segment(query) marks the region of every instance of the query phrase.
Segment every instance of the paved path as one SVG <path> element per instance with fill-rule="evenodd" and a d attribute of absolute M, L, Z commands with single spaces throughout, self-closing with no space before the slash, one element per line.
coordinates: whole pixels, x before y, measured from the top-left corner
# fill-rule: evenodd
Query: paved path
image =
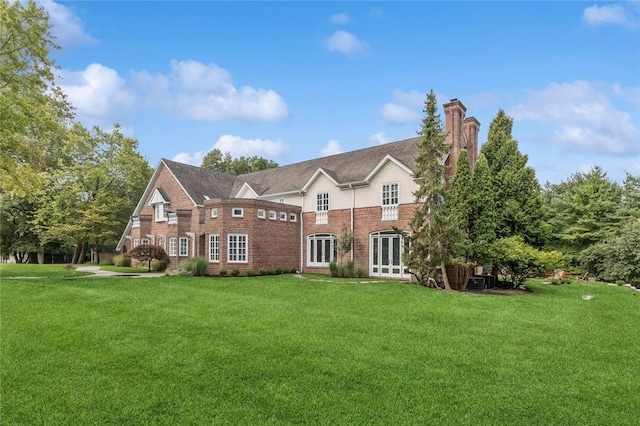
<path fill-rule="evenodd" d="M 98 277 L 106 277 L 123 276 L 135 278 L 138 277 L 143 277 L 148 278 L 155 277 L 159 277 L 166 276 L 164 272 L 135 273 L 127 273 L 107 271 L 101 270 L 99 266 L 91 265 L 77 265 L 76 270 L 85 272 L 89 272 L 93 274 Z"/>

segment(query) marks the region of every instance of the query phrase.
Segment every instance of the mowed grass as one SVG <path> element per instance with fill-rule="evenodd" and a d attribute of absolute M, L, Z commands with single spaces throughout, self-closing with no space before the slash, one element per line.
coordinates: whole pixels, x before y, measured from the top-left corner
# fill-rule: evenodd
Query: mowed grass
<path fill-rule="evenodd" d="M 279 276 L 243 278 L 91 278 L 31 280 L 2 280 L 0 289 L 1 339 L 1 424 L 107 424 L 130 425 L 153 424 L 336 424 L 637 425 L 640 408 L 640 291 L 591 283 L 554 286 L 532 281 L 533 293 L 522 296 L 490 296 L 438 291 L 396 282 L 365 282 Z M 593 300 L 583 301 L 582 294 L 594 294 Z"/>
<path fill-rule="evenodd" d="M 74 269 L 67 269 L 65 264 L 0 264 L 0 279 L 9 278 L 64 278 L 90 275 L 90 273 L 76 270 L 74 265 Z"/>

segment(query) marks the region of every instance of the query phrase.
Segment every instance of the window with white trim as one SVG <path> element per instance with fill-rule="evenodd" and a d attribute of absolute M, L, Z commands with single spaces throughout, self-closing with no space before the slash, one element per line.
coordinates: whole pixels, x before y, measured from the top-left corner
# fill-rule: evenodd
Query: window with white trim
<path fill-rule="evenodd" d="M 189 239 L 186 237 L 180 237 L 179 240 L 179 256 L 188 256 L 188 243 Z"/>
<path fill-rule="evenodd" d="M 389 184 L 382 184 L 382 206 L 393 205 L 398 205 L 399 201 L 399 187 L 398 183 L 393 183 Z"/>
<path fill-rule="evenodd" d="M 227 249 L 227 261 L 230 263 L 247 263 L 248 259 L 247 252 L 248 238 L 248 234 L 228 234 Z"/>
<path fill-rule="evenodd" d="M 211 207 L 211 218 L 217 218 L 218 216 L 218 211 L 217 207 L 213 207 L 212 209 Z"/>
<path fill-rule="evenodd" d="M 237 207 L 232 209 L 232 217 L 243 217 L 244 215 L 243 208 L 239 208 Z"/>
<path fill-rule="evenodd" d="M 270 210 L 269 213 L 269 219 L 272 220 L 276 220 L 277 216 L 277 214 L 275 210 Z"/>
<path fill-rule="evenodd" d="M 220 262 L 220 234 L 209 234 L 209 262 Z"/>
<path fill-rule="evenodd" d="M 169 240 L 169 256 L 177 256 L 177 238 L 175 237 L 170 237 Z"/>
<path fill-rule="evenodd" d="M 155 221 L 157 222 L 166 221 L 167 219 L 167 212 L 166 205 L 163 203 L 159 203 L 154 205 L 155 215 Z"/>
<path fill-rule="evenodd" d="M 289 218 L 290 222 L 297 222 L 297 214 L 295 213 L 290 213 Z"/>
<path fill-rule="evenodd" d="M 140 245 L 140 239 L 137 239 L 137 238 L 133 240 L 133 247 L 138 247 L 136 246 Z"/>
<path fill-rule="evenodd" d="M 141 239 L 141 244 L 148 244 L 146 245 L 150 244 L 150 240 L 148 238 L 145 238 Z"/>
<path fill-rule="evenodd" d="M 330 193 L 327 192 L 323 193 L 318 193 L 317 196 L 317 202 L 316 211 L 328 211 L 329 209 L 329 194 Z"/>
<path fill-rule="evenodd" d="M 158 246 L 163 247 L 161 248 L 166 249 L 165 242 L 165 237 L 159 237 L 158 240 Z"/>
<path fill-rule="evenodd" d="M 337 257 L 336 236 L 333 234 L 312 234 L 307 237 L 307 266 L 328 267 L 331 261 L 335 261 Z"/>
<path fill-rule="evenodd" d="M 258 209 L 257 212 L 257 217 L 261 219 L 265 219 L 266 217 L 266 213 L 265 209 Z"/>
<path fill-rule="evenodd" d="M 287 219 L 287 213 L 285 212 L 280 212 L 280 221 L 286 221 Z"/>

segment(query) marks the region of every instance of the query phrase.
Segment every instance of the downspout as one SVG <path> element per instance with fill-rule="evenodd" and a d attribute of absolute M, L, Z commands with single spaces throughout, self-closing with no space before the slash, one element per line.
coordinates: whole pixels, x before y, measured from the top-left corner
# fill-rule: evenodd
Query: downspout
<path fill-rule="evenodd" d="M 299 262 L 299 270 L 302 274 L 303 270 L 304 260 L 304 219 L 303 220 L 304 214 L 304 205 L 305 199 L 304 194 L 301 190 L 300 194 L 302 198 L 302 203 L 300 217 L 300 238 L 299 245 L 300 249 Z"/>
<path fill-rule="evenodd" d="M 352 191 L 352 203 L 350 211 L 350 230 L 353 237 L 354 235 L 354 220 L 355 198 L 355 189 L 353 185 L 354 184 L 349 185 Z M 355 237 L 351 248 L 350 255 L 350 259 L 353 263 L 354 261 L 355 241 Z"/>

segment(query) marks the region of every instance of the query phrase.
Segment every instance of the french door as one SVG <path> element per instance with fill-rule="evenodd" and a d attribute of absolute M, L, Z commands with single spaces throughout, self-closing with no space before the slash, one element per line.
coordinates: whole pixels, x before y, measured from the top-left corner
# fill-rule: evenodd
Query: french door
<path fill-rule="evenodd" d="M 370 237 L 370 269 L 369 276 L 400 278 L 407 276 L 402 260 L 403 242 L 402 236 L 393 231 L 379 231 L 381 232 L 372 233 Z"/>

